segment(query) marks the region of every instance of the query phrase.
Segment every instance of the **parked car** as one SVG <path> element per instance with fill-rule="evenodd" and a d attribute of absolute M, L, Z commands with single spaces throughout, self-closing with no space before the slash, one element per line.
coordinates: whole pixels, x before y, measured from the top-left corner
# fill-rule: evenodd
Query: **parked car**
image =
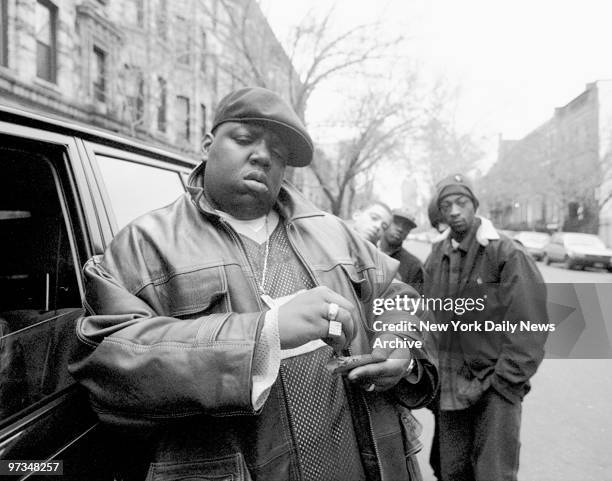
<path fill-rule="evenodd" d="M 562 233 L 554 233 L 550 242 L 544 249 L 544 262 L 548 265 L 552 262 L 563 262 L 568 269 L 578 268 L 593 267 L 605 268 L 612 273 L 612 250 L 607 248 L 602 240 L 597 235 L 581 233 Z"/>
<path fill-rule="evenodd" d="M 521 231 L 514 236 L 514 240 L 521 243 L 532 257 L 536 260 L 541 260 L 544 256 L 544 247 L 550 242 L 551 236 L 546 233 L 531 231 Z"/>
<path fill-rule="evenodd" d="M 188 172 L 197 164 L 196 160 L 91 128 L 0 105 L 0 269 L 0 460 L 63 461 L 63 480 L 113 480 L 124 479 L 116 473 L 127 466 L 139 467 L 129 460 L 143 443 L 135 441 L 128 451 L 117 444 L 110 429 L 101 425 L 91 410 L 84 390 L 72 379 L 67 370 L 68 359 L 75 339 L 75 320 L 83 313 L 82 304 L 85 289 L 80 268 L 91 255 L 101 253 L 119 229 L 138 215 L 169 203 L 184 192 Z M 6 479 L 25 479 L 26 474 Z"/>

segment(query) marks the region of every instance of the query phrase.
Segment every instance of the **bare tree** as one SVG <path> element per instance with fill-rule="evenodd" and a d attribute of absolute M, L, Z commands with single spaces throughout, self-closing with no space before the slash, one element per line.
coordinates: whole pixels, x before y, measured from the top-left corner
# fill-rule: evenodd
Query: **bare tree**
<path fill-rule="evenodd" d="M 205 6 L 215 25 L 215 36 L 221 45 L 216 55 L 219 69 L 228 76 L 232 85 L 241 86 L 256 85 L 274 90 L 286 95 L 290 94 L 290 84 L 289 76 L 296 76 L 291 63 L 284 50 L 278 41 L 255 0 L 217 0 L 210 6 Z"/>
<path fill-rule="evenodd" d="M 420 131 L 419 138 L 428 168 L 432 186 L 443 177 L 456 172 L 466 173 L 475 169 L 478 162 L 484 154 L 473 135 L 467 132 L 461 132 L 457 126 L 456 115 L 457 104 L 460 97 L 459 89 L 448 86 L 442 79 L 437 81 L 428 96 L 428 104 L 425 109 L 424 116 L 424 121 Z"/>
<path fill-rule="evenodd" d="M 363 73 L 372 62 L 391 57 L 394 48 L 400 44 L 404 37 L 399 36 L 387 39 L 383 32 L 384 28 L 380 23 L 365 24 L 345 29 L 335 30 L 334 5 L 321 16 L 312 10 L 291 30 L 286 51 L 279 47 L 271 30 L 263 32 L 261 24 L 254 20 L 263 16 L 255 0 L 219 0 L 225 15 L 217 14 L 217 18 L 225 18 L 217 35 L 222 43 L 231 47 L 225 50 L 238 56 L 240 61 L 228 55 L 222 62 L 221 68 L 240 85 L 254 84 L 280 91 L 289 96 L 292 105 L 301 119 L 305 120 L 308 101 L 313 93 L 321 84 L 342 74 Z"/>
<path fill-rule="evenodd" d="M 290 93 L 293 106 L 300 117 L 305 118 L 308 102 L 314 91 L 323 83 L 341 74 L 346 76 L 351 74 L 355 80 L 366 75 L 369 67 L 382 60 L 396 58 L 397 48 L 404 40 L 402 36 L 387 37 L 384 33 L 384 25 L 377 22 L 359 25 L 339 31 L 334 28 L 334 15 L 335 9 L 333 4 L 321 18 L 314 11 L 310 11 L 291 33 L 289 55 L 292 64 L 296 66 L 298 76 L 289 76 L 291 83 Z"/>
<path fill-rule="evenodd" d="M 413 135 L 416 125 L 416 111 L 411 109 L 409 97 L 398 92 L 379 92 L 371 91 L 356 100 L 355 106 L 345 114 L 345 126 L 349 127 L 350 135 L 337 144 L 337 152 L 333 160 L 319 152 L 311 166 L 311 170 L 318 181 L 329 203 L 332 213 L 340 216 L 347 200 L 351 199 L 355 194 L 354 190 L 355 182 L 358 176 L 367 176 L 382 160 L 394 160 L 400 155 L 405 156 L 406 139 Z"/>
<path fill-rule="evenodd" d="M 271 29 L 266 30 L 267 21 L 261 22 L 263 15 L 256 0 L 218 0 L 219 11 L 211 13 L 219 24 L 215 35 L 225 48 L 220 49 L 223 54 L 219 59 L 219 67 L 235 85 L 259 85 L 279 92 L 287 96 L 299 117 L 305 122 L 308 102 L 314 91 L 324 83 L 340 76 L 363 74 L 371 64 L 391 54 L 392 48 L 401 42 L 401 36 L 387 40 L 382 31 L 382 25 L 373 23 L 344 29 L 336 29 L 333 5 L 322 16 L 311 10 L 291 31 L 285 50 L 279 44 Z M 335 213 L 340 212 L 347 190 L 358 173 L 367 171 L 383 156 L 381 152 L 391 150 L 392 136 L 400 134 L 402 129 L 397 126 L 391 128 L 387 126 L 393 112 L 388 99 L 382 98 L 377 109 L 373 108 L 374 100 L 372 95 L 367 94 L 356 111 L 362 110 L 361 115 L 372 114 L 372 118 L 365 118 L 354 115 L 349 118 L 356 119 L 354 130 L 359 132 L 356 138 L 346 141 L 340 146 L 341 156 L 340 166 L 335 162 L 327 162 L 319 150 L 311 167 L 314 176 Z M 327 172 L 329 163 L 335 164 L 333 180 L 329 178 Z M 297 179 L 291 168 L 287 178 L 300 183 L 302 178 Z M 374 146 L 376 136 L 381 137 L 379 146 Z M 386 101 L 388 109 L 386 113 L 382 106 Z M 370 112 L 364 112 L 369 104 Z"/>

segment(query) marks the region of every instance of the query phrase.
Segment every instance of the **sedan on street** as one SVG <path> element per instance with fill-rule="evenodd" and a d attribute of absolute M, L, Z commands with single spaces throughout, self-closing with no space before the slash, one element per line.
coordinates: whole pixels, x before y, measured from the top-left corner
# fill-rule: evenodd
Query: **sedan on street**
<path fill-rule="evenodd" d="M 514 236 L 514 240 L 521 243 L 532 257 L 536 260 L 541 260 L 544 256 L 544 247 L 550 242 L 551 236 L 547 233 L 531 231 L 521 231 Z"/>
<path fill-rule="evenodd" d="M 560 232 L 553 234 L 550 242 L 544 249 L 544 262 L 548 265 L 552 262 L 563 262 L 568 269 L 578 268 L 593 267 L 605 268 L 612 273 L 612 250 L 607 248 L 600 238 L 593 234 Z"/>

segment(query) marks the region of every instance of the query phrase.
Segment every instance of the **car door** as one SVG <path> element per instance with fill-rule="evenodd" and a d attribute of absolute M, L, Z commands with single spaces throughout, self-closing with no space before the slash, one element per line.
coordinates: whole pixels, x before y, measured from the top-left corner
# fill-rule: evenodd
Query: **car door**
<path fill-rule="evenodd" d="M 91 251 L 90 232 L 85 223 L 87 192 L 77 192 L 74 166 L 79 163 L 75 140 L 71 137 L 0 121 L 0 258 L 0 404 L 0 460 L 62 460 L 63 480 L 113 480 L 97 419 L 90 410 L 84 390 L 76 384 L 67 371 L 70 353 L 76 340 L 74 332 L 75 321 L 83 312 L 81 299 L 83 294 L 80 266 Z M 13 473 L 12 479 L 28 478 L 27 473 Z M 54 475 L 48 479 L 59 479 Z"/>
<path fill-rule="evenodd" d="M 559 234 L 554 234 L 550 244 L 549 255 L 550 260 L 554 262 L 562 262 L 564 259 L 564 250 L 562 242 L 562 236 Z"/>

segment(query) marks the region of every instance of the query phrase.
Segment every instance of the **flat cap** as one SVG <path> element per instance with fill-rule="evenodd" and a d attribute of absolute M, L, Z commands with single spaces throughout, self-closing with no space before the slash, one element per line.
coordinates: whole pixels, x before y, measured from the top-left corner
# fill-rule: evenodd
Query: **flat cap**
<path fill-rule="evenodd" d="M 394 219 L 395 217 L 408 221 L 411 230 L 417 226 L 414 216 L 410 214 L 407 210 L 401 209 L 395 209 L 391 212 Z"/>
<path fill-rule="evenodd" d="M 253 122 L 262 123 L 274 131 L 285 141 L 289 149 L 289 158 L 286 165 L 301 167 L 308 165 L 312 160 L 314 148 L 312 140 L 303 123 L 289 104 L 273 91 L 259 87 L 249 87 L 232 92 L 223 98 L 218 105 L 211 130 L 214 132 L 217 127 L 226 122 Z"/>

